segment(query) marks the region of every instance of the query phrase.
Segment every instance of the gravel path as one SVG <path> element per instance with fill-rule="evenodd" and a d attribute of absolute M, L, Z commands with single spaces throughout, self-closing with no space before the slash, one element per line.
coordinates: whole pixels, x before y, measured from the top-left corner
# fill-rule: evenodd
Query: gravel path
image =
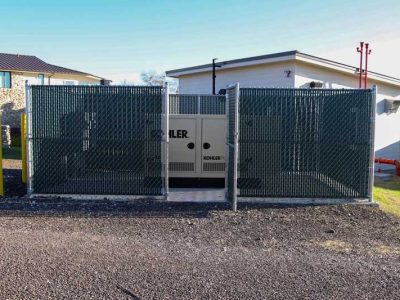
<path fill-rule="evenodd" d="M 400 299 L 400 220 L 387 215 L 375 208 L 363 206 L 289 207 L 241 207 L 236 215 L 224 205 L 167 203 L 144 201 L 129 202 L 97 201 L 75 201 L 63 199 L 38 199 L 34 201 L 21 198 L 0 201 L 0 299 L 251 299 Z"/>

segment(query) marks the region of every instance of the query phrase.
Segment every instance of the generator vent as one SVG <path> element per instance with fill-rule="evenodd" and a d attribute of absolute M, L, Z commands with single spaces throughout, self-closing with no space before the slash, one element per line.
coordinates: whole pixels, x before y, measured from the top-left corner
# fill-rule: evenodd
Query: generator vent
<path fill-rule="evenodd" d="M 225 114 L 225 107 L 226 99 L 225 95 L 202 95 L 180 94 L 169 94 L 169 111 L 171 115 L 192 114 L 223 115 Z"/>
<path fill-rule="evenodd" d="M 170 162 L 169 165 L 169 170 L 175 172 L 194 172 L 195 170 L 195 164 L 190 162 Z"/>
<path fill-rule="evenodd" d="M 208 172 L 221 172 L 225 171 L 225 163 L 203 163 L 203 171 Z"/>

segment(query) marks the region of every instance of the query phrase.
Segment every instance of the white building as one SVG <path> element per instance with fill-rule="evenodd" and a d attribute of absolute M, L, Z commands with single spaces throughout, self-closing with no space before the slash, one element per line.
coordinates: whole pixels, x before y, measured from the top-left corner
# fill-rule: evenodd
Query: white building
<path fill-rule="evenodd" d="M 298 51 L 290 51 L 281 53 L 239 59 L 216 63 L 220 66 L 216 70 L 216 91 L 226 88 L 229 84 L 239 82 L 241 87 L 264 87 L 309 88 L 312 82 L 321 83 L 323 88 L 359 88 L 359 69 L 348 65 L 302 53 Z M 368 71 L 368 87 L 370 88 L 374 85 L 378 87 L 375 144 L 376 156 L 394 159 L 400 159 L 400 109 L 388 110 L 387 100 L 400 100 L 400 79 Z M 179 91 L 183 94 L 191 93 L 210 94 L 212 90 L 212 64 L 196 66 L 167 71 L 165 75 L 179 79 Z"/>

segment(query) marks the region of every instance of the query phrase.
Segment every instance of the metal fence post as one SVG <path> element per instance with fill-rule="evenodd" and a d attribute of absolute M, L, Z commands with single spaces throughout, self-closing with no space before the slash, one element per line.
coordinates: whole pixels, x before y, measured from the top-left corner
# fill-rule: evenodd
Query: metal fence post
<path fill-rule="evenodd" d="M 229 87 L 231 86 L 227 86 L 225 97 L 226 100 L 225 105 L 226 125 L 227 131 L 226 129 L 225 144 L 226 144 L 225 151 L 225 186 L 224 190 L 225 200 L 229 199 L 228 198 L 228 191 L 229 193 L 228 187 L 229 179 L 228 181 L 229 171 L 228 169 L 229 165 L 229 158 L 230 160 L 229 153 Z"/>
<path fill-rule="evenodd" d="M 374 175 L 375 153 L 375 133 L 376 111 L 376 104 L 377 98 L 378 88 L 375 84 L 372 89 L 372 93 L 371 114 L 371 121 L 370 144 L 371 142 L 370 149 L 370 154 L 369 173 L 369 177 L 368 196 L 370 202 L 372 203 L 373 201 L 373 197 Z"/>
<path fill-rule="evenodd" d="M 239 141 L 238 143 L 239 137 L 239 106 L 240 92 L 239 83 L 236 83 L 235 90 L 235 120 L 234 147 L 234 162 L 233 167 L 234 181 L 233 192 L 232 207 L 233 211 L 237 211 L 237 198 L 238 190 L 237 186 L 238 180 L 238 151 Z"/>
<path fill-rule="evenodd" d="M 165 200 L 168 200 L 169 188 L 169 93 L 168 84 L 169 83 L 165 82 L 164 91 L 164 102 L 163 106 L 164 114 L 163 113 L 164 119 L 163 145 L 164 157 L 163 172 L 162 176 L 164 177 L 164 194 Z"/>
<path fill-rule="evenodd" d="M 33 191 L 32 186 L 32 180 L 33 172 L 32 167 L 33 169 L 32 162 L 32 147 L 31 142 L 32 134 L 31 129 L 32 131 L 32 118 L 31 114 L 32 110 L 31 107 L 32 103 L 31 92 L 31 86 L 26 81 L 25 86 L 25 93 L 26 101 L 25 105 L 26 123 L 26 155 L 27 175 L 26 173 L 27 179 L 26 178 L 27 186 L 27 195 L 31 195 Z"/>

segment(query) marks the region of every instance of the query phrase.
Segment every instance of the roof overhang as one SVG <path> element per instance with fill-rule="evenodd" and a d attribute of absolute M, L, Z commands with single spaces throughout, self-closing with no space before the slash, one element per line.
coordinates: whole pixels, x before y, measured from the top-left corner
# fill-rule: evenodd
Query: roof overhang
<path fill-rule="evenodd" d="M 215 63 L 219 66 L 217 70 L 222 70 L 249 66 L 280 62 L 289 61 L 295 59 L 296 51 L 289 51 L 285 52 L 267 55 L 253 57 L 233 60 Z M 178 78 L 182 76 L 199 73 L 212 71 L 212 64 L 207 64 L 198 66 L 166 71 L 166 76 Z"/>
<path fill-rule="evenodd" d="M 348 65 L 329 60 L 325 59 L 298 52 L 295 59 L 297 61 L 323 68 L 333 70 L 353 76 L 359 76 L 359 69 L 355 67 Z M 378 73 L 370 71 L 368 71 L 368 79 L 382 82 L 399 87 L 400 85 L 400 79 Z"/>
<path fill-rule="evenodd" d="M 43 74 L 48 76 L 59 75 L 78 76 L 86 77 L 97 80 L 104 80 L 102 79 L 108 80 L 106 79 L 101 77 L 86 73 L 72 73 L 58 72 L 38 71 L 34 71 L 30 70 L 28 71 L 24 70 L 8 69 L 1 69 L 1 71 L 3 71 L 27 74 Z"/>

